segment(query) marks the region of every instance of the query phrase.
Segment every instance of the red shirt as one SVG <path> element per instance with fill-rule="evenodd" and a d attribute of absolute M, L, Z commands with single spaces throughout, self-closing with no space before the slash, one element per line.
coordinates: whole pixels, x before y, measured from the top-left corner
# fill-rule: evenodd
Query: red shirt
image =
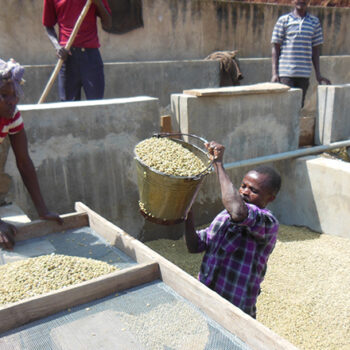
<path fill-rule="evenodd" d="M 87 1 L 88 0 L 44 0 L 43 14 L 42 21 L 44 26 L 49 27 L 53 27 L 57 23 L 59 27 L 59 43 L 61 46 L 65 46 L 68 40 L 76 22 L 81 12 Z M 91 48 L 99 48 L 100 45 L 97 33 L 97 24 L 96 20 L 97 16 L 97 10 L 96 5 L 92 4 L 82 24 L 72 46 L 74 47 Z M 107 0 L 102 0 L 106 9 L 111 13 Z"/>
<path fill-rule="evenodd" d="M 24 127 L 23 122 L 20 112 L 16 109 L 13 117 L 9 119 L 2 117 L 0 117 L 0 144 L 2 143 L 4 139 L 8 134 L 12 135 L 17 133 L 21 131 Z"/>

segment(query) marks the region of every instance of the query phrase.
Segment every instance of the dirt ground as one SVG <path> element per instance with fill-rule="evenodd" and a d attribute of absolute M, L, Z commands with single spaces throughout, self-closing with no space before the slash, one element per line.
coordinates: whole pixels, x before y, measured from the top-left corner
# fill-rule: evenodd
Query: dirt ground
<path fill-rule="evenodd" d="M 316 233 L 306 228 L 286 226 L 281 225 L 276 246 L 269 260 L 267 272 L 257 304 L 258 315 L 257 319 L 265 325 L 298 347 L 303 350 L 350 350 L 350 302 L 349 298 L 350 282 L 350 275 L 348 271 L 350 264 L 350 239 Z M 159 240 L 145 243 L 150 247 L 174 263 L 193 276 L 197 276 L 203 254 L 189 254 L 186 249 L 184 239 L 176 240 Z"/>

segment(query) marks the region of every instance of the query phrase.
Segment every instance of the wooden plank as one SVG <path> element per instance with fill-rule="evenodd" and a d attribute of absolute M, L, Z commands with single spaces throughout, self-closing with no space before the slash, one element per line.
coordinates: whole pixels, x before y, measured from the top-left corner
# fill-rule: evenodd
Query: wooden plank
<path fill-rule="evenodd" d="M 253 349 L 260 350 L 297 350 L 297 348 L 262 324 L 249 316 L 232 304 L 175 265 L 152 250 L 139 241 L 105 219 L 93 211 L 82 203 L 76 203 L 75 207 L 77 211 L 84 211 L 88 213 L 91 228 L 101 236 L 140 263 L 155 262 L 159 264 L 160 272 L 162 280 L 179 294 L 191 302 L 202 310 L 206 314 L 229 331 L 237 336 L 246 343 Z"/>
<path fill-rule="evenodd" d="M 160 117 L 160 132 L 163 133 L 172 133 L 172 129 L 171 116 L 169 115 L 165 115 Z"/>
<path fill-rule="evenodd" d="M 20 241 L 32 238 L 44 236 L 55 232 L 59 232 L 71 229 L 80 227 L 89 226 L 89 223 L 87 214 L 74 212 L 67 214 L 61 216 L 63 220 L 62 226 L 55 221 L 41 220 L 37 220 L 23 225 L 17 228 L 17 234 L 15 238 L 16 241 Z"/>
<path fill-rule="evenodd" d="M 259 83 L 257 84 L 225 87 L 213 88 L 198 89 L 184 90 L 183 92 L 184 94 L 193 95 L 198 97 L 213 96 L 227 96 L 238 95 L 255 94 L 278 93 L 289 91 L 290 87 L 286 85 L 278 83 Z"/>
<path fill-rule="evenodd" d="M 38 296 L 12 304 L 4 308 L 0 309 L 0 333 L 18 327 L 27 323 L 50 315 L 72 307 L 104 297 L 116 292 L 128 289 L 160 278 L 158 263 L 151 263 L 149 264 L 142 264 L 132 267 L 114 272 L 85 282 L 43 295 Z"/>

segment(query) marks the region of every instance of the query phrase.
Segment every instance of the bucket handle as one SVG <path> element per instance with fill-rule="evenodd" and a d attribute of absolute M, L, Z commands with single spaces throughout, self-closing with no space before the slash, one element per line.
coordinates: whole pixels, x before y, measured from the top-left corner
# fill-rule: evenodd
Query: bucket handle
<path fill-rule="evenodd" d="M 193 134 L 179 133 L 157 133 L 153 134 L 154 137 L 158 137 L 158 138 L 162 137 L 181 136 L 188 136 L 196 138 L 204 143 L 204 144 L 209 142 L 207 140 L 203 138 Z M 212 159 L 211 162 L 209 164 L 203 171 L 196 175 L 192 177 L 195 180 L 199 179 L 201 176 L 203 174 L 209 170 L 212 166 L 214 161 Z"/>

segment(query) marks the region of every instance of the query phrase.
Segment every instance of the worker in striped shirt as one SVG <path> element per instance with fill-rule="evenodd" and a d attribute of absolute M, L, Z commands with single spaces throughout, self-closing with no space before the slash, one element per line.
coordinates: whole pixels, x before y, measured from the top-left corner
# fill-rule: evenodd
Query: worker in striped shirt
<path fill-rule="evenodd" d="M 24 69 L 17 63 L 13 60 L 6 62 L 0 59 L 0 143 L 2 143 L 7 135 L 9 135 L 10 143 L 16 159 L 17 167 L 21 175 L 23 181 L 29 193 L 40 218 L 47 220 L 53 220 L 59 223 L 63 222 L 59 215 L 48 210 L 41 193 L 35 169 L 28 152 L 27 139 L 21 115 L 17 108 L 17 104 L 22 93 L 21 86 Z M 12 249 L 15 242 L 16 227 L 0 220 L 0 247 L 7 249 Z"/>
<path fill-rule="evenodd" d="M 319 84 L 332 84 L 329 80 L 321 75 L 319 62 L 320 48 L 323 43 L 323 35 L 321 26 L 318 18 L 308 13 L 307 10 L 309 0 L 293 0 L 294 7 L 293 11 L 280 17 L 275 25 L 272 35 L 271 44 L 272 42 L 272 82 L 279 82 L 289 86 L 302 89 L 302 108 L 304 105 L 305 97 L 309 84 L 309 79 L 312 69 L 313 64 L 316 78 Z"/>
<path fill-rule="evenodd" d="M 281 186 L 281 177 L 273 168 L 261 165 L 250 171 L 245 175 L 239 188 L 235 188 L 225 171 L 223 163 L 224 146 L 213 141 L 205 145 L 209 153 L 214 160 L 213 164 L 220 184 L 222 200 L 225 209 L 217 215 L 208 228 L 200 230 L 195 230 L 194 215 L 190 212 L 185 222 L 185 237 L 188 250 L 191 253 L 205 252 L 200 269 L 199 280 L 213 290 L 251 316 L 256 319 L 256 304 L 257 298 L 260 293 L 260 285 L 264 278 L 266 272 L 268 259 L 275 246 L 279 224 L 273 214 L 266 208 L 267 204 L 274 200 Z"/>

